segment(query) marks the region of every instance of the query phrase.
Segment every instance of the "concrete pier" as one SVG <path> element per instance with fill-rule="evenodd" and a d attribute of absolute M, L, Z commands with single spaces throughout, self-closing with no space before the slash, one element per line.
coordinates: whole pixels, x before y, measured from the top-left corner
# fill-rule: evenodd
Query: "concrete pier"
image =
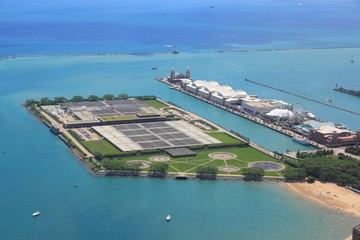
<path fill-rule="evenodd" d="M 194 94 L 190 92 L 184 91 L 181 87 L 166 81 L 166 78 L 159 78 L 155 79 L 157 80 L 164 83 L 168 85 L 173 89 L 198 99 L 213 105 L 217 107 L 225 110 L 239 116 L 258 124 L 271 129 L 278 132 L 288 136 L 290 137 L 294 137 L 301 138 L 302 136 L 296 133 L 289 130 L 273 124 L 272 123 L 268 123 L 259 118 L 252 115 L 244 111 L 236 110 L 227 107 L 211 101 L 210 100 Z M 257 145 L 253 143 L 250 143 L 250 146 L 254 147 L 261 151 L 265 152 L 270 155 L 274 155 L 268 153 L 272 152 L 268 150 Z M 315 147 L 320 148 L 324 148 L 325 146 L 317 143 L 313 141 L 309 141 L 310 144 Z"/>

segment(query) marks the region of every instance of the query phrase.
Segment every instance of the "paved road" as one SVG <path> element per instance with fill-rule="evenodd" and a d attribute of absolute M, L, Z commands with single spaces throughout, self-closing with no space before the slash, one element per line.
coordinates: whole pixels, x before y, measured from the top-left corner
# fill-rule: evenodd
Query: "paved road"
<path fill-rule="evenodd" d="M 61 133 L 71 140 L 81 151 L 87 155 L 86 158 L 94 157 L 93 154 L 92 154 L 77 141 L 62 125 L 57 122 L 52 118 L 45 112 L 38 108 L 38 109 L 43 116 L 48 120 L 49 120 L 51 124 L 55 127 L 59 128 Z"/>

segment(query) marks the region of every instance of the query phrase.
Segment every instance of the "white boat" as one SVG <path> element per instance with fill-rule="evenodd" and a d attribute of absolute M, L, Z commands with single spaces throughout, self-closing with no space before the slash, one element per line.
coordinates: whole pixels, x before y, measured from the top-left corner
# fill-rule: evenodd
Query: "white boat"
<path fill-rule="evenodd" d="M 171 216 L 170 215 L 166 215 L 166 219 L 165 217 L 166 221 L 170 221 L 171 220 Z"/>
<path fill-rule="evenodd" d="M 295 142 L 299 143 L 303 145 L 310 145 L 309 139 L 308 141 L 306 138 L 300 138 L 294 137 L 291 139 Z"/>
<path fill-rule="evenodd" d="M 37 211 L 33 213 L 32 216 L 35 217 L 39 216 L 41 214 L 40 211 Z"/>

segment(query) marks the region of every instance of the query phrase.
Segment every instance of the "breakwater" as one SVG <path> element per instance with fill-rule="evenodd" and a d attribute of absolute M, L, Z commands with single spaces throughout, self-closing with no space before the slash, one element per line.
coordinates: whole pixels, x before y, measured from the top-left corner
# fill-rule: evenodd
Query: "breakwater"
<path fill-rule="evenodd" d="M 324 102 L 311 98 L 294 93 L 288 91 L 275 87 L 261 83 L 252 80 L 246 79 L 245 80 L 245 81 L 261 86 L 272 89 L 278 91 L 294 96 L 304 99 L 320 104 L 330 107 L 347 112 L 357 115 L 360 115 L 360 113 L 347 109 L 340 107 Z"/>
<path fill-rule="evenodd" d="M 359 91 L 348 89 L 347 89 L 340 87 L 335 87 L 334 90 L 337 91 L 348 94 L 353 95 L 359 97 L 360 97 L 360 91 L 358 90 Z"/>
<path fill-rule="evenodd" d="M 327 50 L 346 49 L 355 49 L 360 48 L 360 46 L 351 46 L 347 47 L 335 47 L 309 48 L 285 48 L 267 49 L 221 49 L 216 52 L 223 53 L 228 53 L 255 52 L 267 52 L 286 51 L 300 51 L 319 50 Z"/>

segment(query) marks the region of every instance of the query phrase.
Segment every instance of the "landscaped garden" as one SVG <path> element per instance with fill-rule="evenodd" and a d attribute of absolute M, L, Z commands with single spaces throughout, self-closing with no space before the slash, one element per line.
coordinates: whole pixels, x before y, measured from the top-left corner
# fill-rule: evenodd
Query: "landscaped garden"
<path fill-rule="evenodd" d="M 197 156 L 187 157 L 173 158 L 164 153 L 156 155 L 142 155 L 123 158 L 104 158 L 101 162 L 104 167 L 110 170 L 112 169 L 117 170 L 126 170 L 126 166 L 130 166 L 132 170 L 134 165 L 130 164 L 136 159 L 138 164 L 139 162 L 140 170 L 146 171 L 150 169 L 151 164 L 158 162 L 163 162 L 169 165 L 167 172 L 184 173 L 198 173 L 198 167 L 202 166 L 215 167 L 217 174 L 243 175 L 245 169 L 249 168 L 249 163 L 260 161 L 277 162 L 276 160 L 251 147 L 245 147 L 243 148 L 227 148 L 207 150 L 196 151 Z M 264 176 L 283 176 L 283 171 L 282 169 L 278 171 L 265 171 Z"/>

